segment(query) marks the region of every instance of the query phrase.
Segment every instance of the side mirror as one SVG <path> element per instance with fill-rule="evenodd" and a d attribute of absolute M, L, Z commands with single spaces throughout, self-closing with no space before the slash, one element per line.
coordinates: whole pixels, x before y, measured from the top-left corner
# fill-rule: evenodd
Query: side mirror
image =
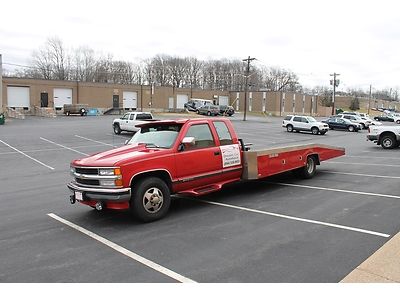
<path fill-rule="evenodd" d="M 195 138 L 193 137 L 185 137 L 182 141 L 180 145 L 178 147 L 178 151 L 181 152 L 185 150 L 185 148 L 190 148 L 190 146 L 194 146 L 195 144 Z"/>

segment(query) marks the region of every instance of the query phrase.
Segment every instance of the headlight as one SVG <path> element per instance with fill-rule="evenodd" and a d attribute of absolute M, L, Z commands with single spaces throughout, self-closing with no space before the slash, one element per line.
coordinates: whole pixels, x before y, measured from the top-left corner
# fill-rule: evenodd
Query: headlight
<path fill-rule="evenodd" d="M 102 176 L 112 176 L 116 173 L 114 173 L 114 169 L 99 169 L 99 175 Z"/>

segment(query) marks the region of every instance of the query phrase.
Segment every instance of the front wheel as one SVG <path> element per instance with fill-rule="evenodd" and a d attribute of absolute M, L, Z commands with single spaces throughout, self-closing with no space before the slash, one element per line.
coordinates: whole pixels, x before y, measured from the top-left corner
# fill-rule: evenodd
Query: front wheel
<path fill-rule="evenodd" d="M 353 127 L 352 125 L 348 127 L 348 129 L 350 132 L 354 132 L 355 130 L 354 125 Z"/>
<path fill-rule="evenodd" d="M 288 132 L 293 132 L 293 126 L 289 124 L 290 125 L 286 125 L 288 126 L 286 127 Z"/>
<path fill-rule="evenodd" d="M 390 135 L 384 135 L 381 140 L 381 144 L 382 148 L 387 149 L 392 149 L 396 147 L 397 146 L 396 141 L 394 137 Z"/>
<path fill-rule="evenodd" d="M 166 215 L 169 209 L 171 200 L 170 197 L 170 191 L 166 183 L 161 179 L 157 177 L 149 177 L 141 180 L 134 186 L 130 204 L 130 208 L 135 217 L 144 222 L 151 222 L 160 219 Z"/>
<path fill-rule="evenodd" d="M 317 135 L 319 133 L 319 129 L 317 127 L 313 127 L 311 130 L 311 131 L 313 135 Z"/>
<path fill-rule="evenodd" d="M 114 133 L 119 135 L 121 132 L 121 130 L 119 124 L 115 124 L 114 123 L 113 128 Z"/>
<path fill-rule="evenodd" d="M 400 119 L 395 122 L 398 124 L 400 124 Z"/>

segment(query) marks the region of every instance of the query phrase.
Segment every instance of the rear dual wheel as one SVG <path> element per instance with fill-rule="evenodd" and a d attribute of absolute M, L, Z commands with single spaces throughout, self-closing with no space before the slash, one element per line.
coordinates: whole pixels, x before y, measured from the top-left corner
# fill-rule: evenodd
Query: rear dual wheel
<path fill-rule="evenodd" d="M 293 171 L 297 176 L 307 179 L 311 178 L 315 175 L 316 171 L 317 160 L 316 159 L 314 156 L 308 156 L 307 159 L 306 164 L 304 167 L 297 169 Z"/>

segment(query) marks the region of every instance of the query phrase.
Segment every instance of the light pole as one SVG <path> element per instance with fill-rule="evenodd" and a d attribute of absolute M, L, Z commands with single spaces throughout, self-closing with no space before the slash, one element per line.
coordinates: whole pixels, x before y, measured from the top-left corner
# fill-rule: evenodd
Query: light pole
<path fill-rule="evenodd" d="M 370 107 L 371 103 L 372 89 L 372 85 L 370 84 L 369 96 L 368 109 L 368 116 L 370 113 Z"/>
<path fill-rule="evenodd" d="M 247 65 L 245 79 L 246 77 L 245 83 L 245 87 L 244 110 L 244 116 L 243 121 L 246 121 L 247 107 L 247 99 L 248 85 L 248 81 L 250 70 L 250 63 L 251 61 L 257 59 L 255 58 L 250 58 L 250 56 L 249 55 L 247 59 L 243 59 L 243 61 L 247 61 Z"/>
<path fill-rule="evenodd" d="M 0 113 L 4 112 L 3 111 L 3 101 L 2 94 L 3 96 L 2 81 L 2 54 L 0 54 Z"/>
<path fill-rule="evenodd" d="M 334 79 L 330 81 L 330 84 L 333 85 L 333 89 L 332 106 L 332 115 L 335 115 L 335 96 L 336 88 L 339 84 L 340 82 L 341 81 L 336 79 L 336 76 L 338 76 L 341 74 L 334 73 L 329 75 L 334 77 Z"/>

